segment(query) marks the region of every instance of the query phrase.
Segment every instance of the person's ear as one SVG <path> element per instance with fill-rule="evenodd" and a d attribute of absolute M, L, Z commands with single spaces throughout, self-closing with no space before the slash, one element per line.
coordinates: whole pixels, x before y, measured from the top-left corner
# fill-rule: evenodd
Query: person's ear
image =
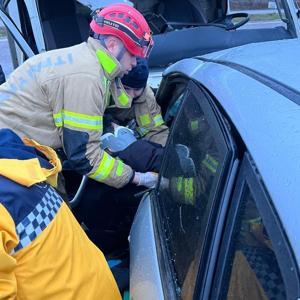
<path fill-rule="evenodd" d="M 112 36 L 111 36 L 107 38 L 106 42 L 106 46 L 109 51 L 114 54 L 117 53 L 118 53 L 119 49 L 119 43 L 118 39 Z"/>

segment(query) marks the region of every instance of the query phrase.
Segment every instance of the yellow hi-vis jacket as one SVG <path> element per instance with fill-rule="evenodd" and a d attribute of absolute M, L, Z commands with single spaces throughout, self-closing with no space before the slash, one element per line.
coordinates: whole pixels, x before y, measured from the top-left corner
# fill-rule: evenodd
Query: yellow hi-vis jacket
<path fill-rule="evenodd" d="M 55 175 L 60 169 L 59 161 L 53 152 L 39 145 L 39 150 L 45 153 L 52 162 L 57 162 L 52 169 L 46 169 L 41 167 L 37 158 L 21 160 L 17 159 L 0 159 L 0 299 L 39 300 L 81 300 L 86 299 L 117 300 L 121 299 L 116 283 L 103 254 L 88 238 L 67 206 L 56 192 L 45 180 L 50 178 L 50 182 L 55 182 Z M 27 140 L 28 145 L 38 145 L 31 143 Z"/>
<path fill-rule="evenodd" d="M 165 146 L 169 133 L 169 129 L 164 123 L 163 118 L 161 114 L 161 109 L 156 100 L 152 89 L 147 85 L 141 96 L 134 100 L 133 104 L 130 108 L 126 109 L 113 108 L 109 108 L 109 110 L 114 117 L 121 122 L 130 120 L 135 119 L 137 124 L 137 130 L 140 136 L 144 139 L 161 144 L 163 146 Z"/>
<path fill-rule="evenodd" d="M 120 161 L 114 158 L 100 148 L 100 139 L 103 127 L 102 120 L 111 94 L 116 107 L 123 108 L 130 108 L 132 99 L 126 93 L 119 78 L 122 72 L 119 62 L 104 49 L 97 40 L 89 37 L 88 41 L 75 46 L 43 53 L 29 59 L 12 73 L 6 82 L 0 86 L 0 128 L 11 128 L 21 137 L 27 136 L 42 144 L 47 145 L 55 149 L 63 148 L 67 158 L 64 168 L 73 169 L 98 181 L 118 188 L 127 184 L 133 176 L 133 172 L 131 168 Z"/>

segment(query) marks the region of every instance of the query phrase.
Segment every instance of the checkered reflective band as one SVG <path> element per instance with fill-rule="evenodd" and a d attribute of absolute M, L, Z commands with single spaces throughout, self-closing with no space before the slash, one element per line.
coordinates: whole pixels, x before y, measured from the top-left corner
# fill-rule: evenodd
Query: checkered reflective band
<path fill-rule="evenodd" d="M 60 207 L 63 201 L 61 197 L 57 193 L 54 189 L 50 187 L 42 199 L 30 213 L 17 225 L 16 230 L 19 237 L 20 242 L 15 248 L 13 252 L 16 252 L 22 249 L 26 246 L 30 244 L 35 238 L 39 236 L 48 225 L 52 221 Z"/>
<path fill-rule="evenodd" d="M 279 268 L 274 254 L 271 250 L 264 248 L 244 246 L 242 248 L 243 253 L 261 285 L 268 299 L 273 300 L 282 300 L 287 299 L 285 289 Z"/>

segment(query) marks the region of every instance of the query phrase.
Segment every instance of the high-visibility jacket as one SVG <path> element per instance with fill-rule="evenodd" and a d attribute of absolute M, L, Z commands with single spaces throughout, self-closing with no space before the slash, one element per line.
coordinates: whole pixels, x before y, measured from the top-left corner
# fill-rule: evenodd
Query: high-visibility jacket
<path fill-rule="evenodd" d="M 115 109 L 109 108 L 109 112 L 113 115 L 113 117 L 122 122 L 131 120 L 135 119 L 138 126 L 137 130 L 141 137 L 152 142 L 158 143 L 165 146 L 169 133 L 169 129 L 164 123 L 161 113 L 161 108 L 157 103 L 153 92 L 149 86 L 146 86 L 145 90 L 141 96 L 134 100 L 133 105 L 128 109 Z"/>
<path fill-rule="evenodd" d="M 109 103 L 111 95 L 116 107 L 123 108 L 130 108 L 132 99 L 126 93 L 119 78 L 121 71 L 121 66 L 117 60 L 93 38 L 89 38 L 88 41 L 75 46 L 46 52 L 29 59 L 12 73 L 6 82 L 0 86 L 0 128 L 11 128 L 21 137 L 27 136 L 55 149 L 63 148 L 68 160 L 65 164 L 66 168 L 74 169 L 96 180 L 118 188 L 123 186 L 129 182 L 133 175 L 132 169 L 120 161 L 112 157 L 100 148 L 100 137 L 102 133 L 102 117 Z"/>
<path fill-rule="evenodd" d="M 55 176 L 61 168 L 59 160 L 54 151 L 29 140 L 25 140 L 26 145 L 10 130 L 1 128 L 0 133 L 0 299 L 63 300 L 101 299 L 106 300 L 117 300 L 121 298 L 115 281 L 103 254 L 88 238 L 67 206 L 56 192 L 46 181 L 55 182 Z"/>

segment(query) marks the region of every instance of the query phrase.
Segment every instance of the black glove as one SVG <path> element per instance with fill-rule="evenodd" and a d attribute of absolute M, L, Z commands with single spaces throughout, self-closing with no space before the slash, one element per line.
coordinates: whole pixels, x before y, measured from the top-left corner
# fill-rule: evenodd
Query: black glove
<path fill-rule="evenodd" d="M 156 143 L 144 140 L 138 140 L 129 146 L 124 150 L 113 154 L 120 158 L 123 162 L 132 167 L 135 171 L 144 173 L 149 171 L 154 172 L 159 172 L 165 150 L 161 145 Z"/>

